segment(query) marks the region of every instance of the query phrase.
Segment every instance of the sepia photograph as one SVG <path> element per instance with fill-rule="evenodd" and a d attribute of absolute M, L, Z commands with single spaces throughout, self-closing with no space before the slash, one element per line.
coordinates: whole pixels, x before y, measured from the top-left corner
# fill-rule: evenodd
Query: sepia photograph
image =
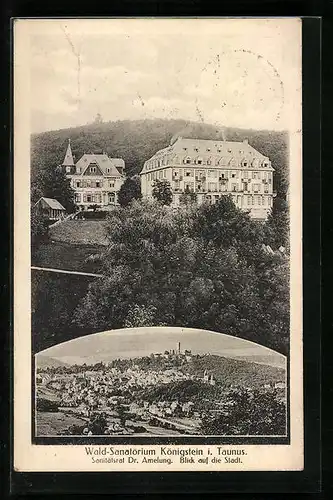
<path fill-rule="evenodd" d="M 182 446 L 189 437 L 204 445 L 206 437 L 218 443 L 245 445 L 257 437 L 263 445 L 299 445 L 302 405 L 301 394 L 302 358 L 300 226 L 301 220 L 301 27 L 299 19 L 119 19 L 98 20 L 74 19 L 16 21 L 17 39 L 29 41 L 24 64 L 28 99 L 25 114 L 26 152 L 15 165 L 29 185 L 20 178 L 26 219 L 20 223 L 28 238 L 21 248 L 25 255 L 25 275 L 30 282 L 25 292 L 26 310 L 25 333 L 27 369 L 24 387 L 29 395 L 30 443 L 43 447 L 96 443 L 142 443 L 154 445 L 166 439 Z M 295 466 L 299 467 L 302 454 L 299 450 Z"/>

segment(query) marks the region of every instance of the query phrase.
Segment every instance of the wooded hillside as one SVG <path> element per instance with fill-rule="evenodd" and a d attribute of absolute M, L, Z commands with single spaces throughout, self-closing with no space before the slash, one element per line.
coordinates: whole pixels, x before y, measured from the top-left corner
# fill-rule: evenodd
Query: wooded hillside
<path fill-rule="evenodd" d="M 157 151 L 169 145 L 171 139 L 179 136 L 191 138 L 213 139 L 220 140 L 241 141 L 246 138 L 252 146 L 265 155 L 269 157 L 276 171 L 274 187 L 282 198 L 286 193 L 288 182 L 288 137 L 286 132 L 279 132 L 250 130 L 231 128 L 218 128 L 212 125 L 189 122 L 182 120 L 149 119 L 132 121 L 128 120 L 93 124 L 32 135 L 32 180 L 37 174 L 40 168 L 54 168 L 62 163 L 66 150 L 68 138 L 70 138 L 73 153 L 77 161 L 84 153 L 92 152 L 97 153 L 107 152 L 111 157 L 120 157 L 124 159 L 126 166 L 126 175 L 131 176 L 140 172 L 144 162 L 148 159 Z"/>

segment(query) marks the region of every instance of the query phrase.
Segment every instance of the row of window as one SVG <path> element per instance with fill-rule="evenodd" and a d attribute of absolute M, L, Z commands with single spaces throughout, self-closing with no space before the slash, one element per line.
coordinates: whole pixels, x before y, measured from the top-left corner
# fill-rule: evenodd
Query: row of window
<path fill-rule="evenodd" d="M 273 203 L 272 198 L 270 197 L 260 196 L 254 195 L 256 196 L 248 196 L 244 198 L 241 196 L 232 196 L 232 201 L 240 207 L 244 207 L 261 206 L 272 207 Z M 216 200 L 220 199 L 221 195 L 206 195 L 206 200 L 212 200 L 212 199 Z"/>
<path fill-rule="evenodd" d="M 172 175 L 174 180 L 178 179 L 182 180 L 184 175 L 185 178 L 195 176 L 196 180 L 200 180 L 206 177 L 211 178 L 217 179 L 217 178 L 221 181 L 225 179 L 234 178 L 238 179 L 241 178 L 245 180 L 248 179 L 256 179 L 266 181 L 271 184 L 272 178 L 272 172 L 248 171 L 243 172 L 238 170 L 232 171 L 205 170 L 183 169 L 173 169 Z M 150 181 L 157 179 L 167 178 L 167 170 L 159 170 L 147 174 L 147 180 Z"/>
<path fill-rule="evenodd" d="M 92 174 L 96 173 L 100 173 L 100 171 L 98 167 L 96 166 L 91 166 L 88 168 L 88 172 Z M 76 173 L 81 175 L 82 171 L 81 167 L 77 166 L 76 167 Z M 72 167 L 71 166 L 67 166 L 66 169 L 66 173 L 70 174 L 71 172 Z M 108 166 L 106 169 L 106 173 L 110 173 L 110 169 Z"/>
<path fill-rule="evenodd" d="M 208 186 L 204 183 L 196 183 L 189 181 L 184 181 L 184 189 L 186 190 L 188 189 L 192 191 L 205 191 L 207 186 L 208 191 L 214 192 L 218 191 L 223 192 L 231 191 L 232 192 L 243 191 L 247 192 L 262 193 L 269 194 L 269 189 L 267 185 L 262 186 L 261 184 L 245 184 L 232 183 L 229 189 L 227 185 L 220 185 L 215 182 L 208 182 Z M 180 182 L 175 179 L 173 186 L 175 190 L 180 190 Z"/>
<path fill-rule="evenodd" d="M 75 203 L 102 203 L 103 199 L 101 194 L 93 193 L 82 194 L 80 193 L 75 193 L 75 195 L 74 199 Z M 110 203 L 114 203 L 115 201 L 115 193 L 108 193 L 108 202 Z"/>
<path fill-rule="evenodd" d="M 72 185 L 75 188 L 99 188 L 103 187 L 103 180 L 92 180 L 86 179 L 88 180 L 73 180 Z M 108 182 L 104 182 L 104 186 L 106 187 L 114 188 L 115 186 L 115 181 L 106 181 Z"/>
<path fill-rule="evenodd" d="M 247 167 L 251 166 L 255 168 L 263 167 L 265 168 L 269 167 L 269 162 L 266 160 L 259 160 L 257 157 L 252 160 L 246 159 L 239 160 L 234 158 L 226 157 L 213 158 L 213 157 L 206 158 L 200 157 L 193 158 L 188 156 L 181 158 L 177 156 L 166 155 L 162 158 L 148 161 L 146 164 L 146 169 L 149 170 L 172 164 L 185 164 L 208 165 L 219 165 L 228 166 L 226 165 L 235 166 Z"/>

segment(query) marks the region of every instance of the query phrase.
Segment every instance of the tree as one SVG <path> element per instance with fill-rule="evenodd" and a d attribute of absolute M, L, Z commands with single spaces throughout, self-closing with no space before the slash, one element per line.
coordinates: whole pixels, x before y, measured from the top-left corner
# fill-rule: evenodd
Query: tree
<path fill-rule="evenodd" d="M 157 310 L 155 306 L 148 306 L 135 304 L 134 306 L 130 307 L 125 321 L 125 328 L 141 327 L 145 326 L 147 327 L 155 325 L 155 318 Z"/>
<path fill-rule="evenodd" d="M 165 205 L 170 205 L 172 201 L 172 192 L 171 188 L 170 183 L 169 181 L 164 179 L 162 180 L 157 179 L 153 182 L 153 186 L 152 192 L 153 198 L 157 200 L 160 204 Z"/>
<path fill-rule="evenodd" d="M 67 178 L 61 167 L 57 167 L 48 160 L 43 164 L 40 159 L 36 159 L 32 164 L 31 179 L 31 200 L 32 204 L 36 203 L 41 196 L 52 198 L 57 200 L 65 207 L 68 212 L 72 211 L 74 207 L 74 192 L 70 185 L 70 179 Z"/>
<path fill-rule="evenodd" d="M 259 390 L 252 392 L 248 392 L 245 390 L 234 390 L 228 397 L 229 403 L 227 413 L 211 417 L 207 415 L 202 420 L 201 432 L 206 435 L 227 435 L 231 436 L 238 435 L 284 435 L 286 431 L 286 411 L 285 404 L 278 400 L 275 392 L 260 392 Z"/>
<path fill-rule="evenodd" d="M 118 201 L 121 206 L 126 206 L 134 199 L 140 199 L 142 195 L 141 192 L 141 184 L 139 176 L 130 177 L 126 178 L 119 191 L 118 196 Z"/>
<path fill-rule="evenodd" d="M 289 250 L 289 207 L 287 201 L 279 197 L 277 197 L 274 201 L 272 209 L 269 215 L 265 225 L 265 230 L 266 242 L 274 249 L 278 249 L 281 245 Z"/>
<path fill-rule="evenodd" d="M 91 284 L 87 294 L 77 307 L 74 318 L 76 324 L 96 331 L 133 326 L 165 325 L 203 328 L 245 338 L 260 343 L 284 353 L 288 352 L 289 324 L 289 262 L 283 257 L 264 254 L 261 247 L 261 227 L 235 207 L 231 200 L 225 199 L 216 206 L 199 207 L 189 206 L 180 211 L 174 212 L 157 202 L 134 201 L 125 208 L 118 207 L 108 216 L 107 229 L 110 245 L 102 258 L 102 272 L 105 277 Z"/>
<path fill-rule="evenodd" d="M 31 244 L 35 247 L 37 247 L 41 241 L 48 239 L 48 220 L 44 216 L 40 214 L 32 207 L 31 214 Z"/>
<path fill-rule="evenodd" d="M 188 186 L 186 186 L 184 193 L 181 194 L 179 200 L 181 205 L 187 205 L 191 204 L 196 203 L 197 199 L 197 196 L 195 192 L 190 190 Z"/>

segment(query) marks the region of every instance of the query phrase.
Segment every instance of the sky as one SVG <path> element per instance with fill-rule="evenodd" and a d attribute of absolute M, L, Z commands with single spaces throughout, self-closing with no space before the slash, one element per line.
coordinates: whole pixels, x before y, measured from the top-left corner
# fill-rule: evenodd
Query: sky
<path fill-rule="evenodd" d="M 222 126 L 261 129 L 282 130 L 290 128 L 295 101 L 300 100 L 300 27 L 297 19 L 241 19 L 237 20 L 219 19 L 115 19 L 102 21 L 94 20 L 35 20 L 31 22 L 30 47 L 30 112 L 32 133 L 82 125 L 93 122 L 98 112 L 104 121 L 151 118 L 178 118 Z"/>
<path fill-rule="evenodd" d="M 136 328 L 113 330 L 85 336 L 59 344 L 40 352 L 37 356 L 48 356 L 69 363 L 96 363 L 102 360 L 109 360 L 119 358 L 128 358 L 144 356 L 158 352 L 162 353 L 166 350 L 177 349 L 180 341 L 182 353 L 186 348 L 192 350 L 193 354 L 213 354 L 228 357 L 255 361 L 259 360 L 263 363 L 281 367 L 285 367 L 285 356 L 261 345 L 239 338 L 219 333 L 196 329 L 176 327 L 145 327 L 143 328 Z"/>

